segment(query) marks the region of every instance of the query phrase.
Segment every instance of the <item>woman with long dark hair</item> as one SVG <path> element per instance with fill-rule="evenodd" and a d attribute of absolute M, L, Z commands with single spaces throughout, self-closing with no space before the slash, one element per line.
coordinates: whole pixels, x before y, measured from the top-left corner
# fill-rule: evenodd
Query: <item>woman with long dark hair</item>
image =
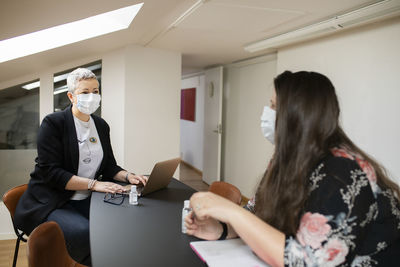
<path fill-rule="evenodd" d="M 286 71 L 274 79 L 276 101 L 273 96 L 271 107 L 276 108 L 275 137 L 275 153 L 253 199 L 249 203 L 246 210 L 210 192 L 195 193 L 190 200 L 195 216 L 191 213 L 186 219 L 187 233 L 207 240 L 241 237 L 261 259 L 273 266 L 398 266 L 397 254 L 400 250 L 400 193 L 399 186 L 388 178 L 383 167 L 354 144 L 341 129 L 339 122 L 340 109 L 334 87 L 328 78 L 316 72 L 293 72 Z"/>

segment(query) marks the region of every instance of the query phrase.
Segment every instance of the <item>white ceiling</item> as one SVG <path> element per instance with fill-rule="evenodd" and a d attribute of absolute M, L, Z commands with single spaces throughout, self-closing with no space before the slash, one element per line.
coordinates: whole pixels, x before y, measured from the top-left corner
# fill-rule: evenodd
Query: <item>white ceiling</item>
<path fill-rule="evenodd" d="M 182 73 L 186 74 L 198 71 L 210 66 L 229 63 L 263 54 L 267 51 L 252 54 L 244 51 L 243 46 L 250 43 L 339 15 L 372 3 L 379 2 L 378 0 L 246 0 L 206 0 L 199 7 L 176 26 L 171 28 L 170 25 L 195 4 L 197 0 L 72 0 L 0 0 L 0 40 L 2 40 L 84 18 L 137 3 L 144 2 L 143 7 L 128 29 L 94 38 L 11 61 L 0 63 L 0 82 L 9 80 L 68 62 L 96 55 L 132 44 L 182 52 Z"/>

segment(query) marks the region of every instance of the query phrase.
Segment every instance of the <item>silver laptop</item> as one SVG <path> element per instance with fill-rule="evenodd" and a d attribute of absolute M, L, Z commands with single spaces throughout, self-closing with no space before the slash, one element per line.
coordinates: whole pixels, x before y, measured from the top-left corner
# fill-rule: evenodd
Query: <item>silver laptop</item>
<path fill-rule="evenodd" d="M 180 162 L 180 158 L 176 158 L 170 160 L 159 162 L 155 164 L 146 184 L 146 186 L 139 186 L 137 189 L 139 196 L 143 196 L 167 187 L 171 180 Z"/>

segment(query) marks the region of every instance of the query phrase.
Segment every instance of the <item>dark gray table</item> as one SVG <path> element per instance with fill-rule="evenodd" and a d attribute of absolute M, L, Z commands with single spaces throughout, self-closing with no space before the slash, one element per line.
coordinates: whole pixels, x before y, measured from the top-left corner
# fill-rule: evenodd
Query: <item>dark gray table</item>
<path fill-rule="evenodd" d="M 189 199 L 195 190 L 173 178 L 168 187 L 139 199 L 139 206 L 129 205 L 129 197 L 127 196 L 122 205 L 118 206 L 103 202 L 104 193 L 92 192 L 90 212 L 90 236 L 92 263 L 94 267 L 166 266 L 206 266 L 192 250 L 188 242 L 198 240 L 198 239 L 181 233 L 181 213 L 184 200 Z"/>

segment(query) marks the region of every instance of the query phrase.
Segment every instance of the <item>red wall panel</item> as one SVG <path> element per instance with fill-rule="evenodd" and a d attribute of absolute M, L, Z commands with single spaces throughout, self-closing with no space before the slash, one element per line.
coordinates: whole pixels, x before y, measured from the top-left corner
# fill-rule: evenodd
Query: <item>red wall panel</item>
<path fill-rule="evenodd" d="M 180 118 L 184 120 L 195 121 L 195 113 L 196 93 L 196 88 L 189 88 L 187 89 L 181 89 L 181 109 Z"/>

